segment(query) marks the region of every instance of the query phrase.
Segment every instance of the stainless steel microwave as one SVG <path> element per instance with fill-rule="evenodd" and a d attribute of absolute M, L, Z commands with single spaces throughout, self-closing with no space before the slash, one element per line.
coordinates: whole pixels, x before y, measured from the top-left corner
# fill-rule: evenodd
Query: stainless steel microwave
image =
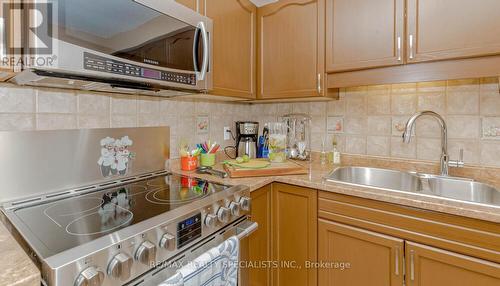
<path fill-rule="evenodd" d="M 27 3 L 39 3 L 38 7 L 24 6 L 24 15 L 29 19 L 23 23 L 41 23 L 35 27 L 25 27 L 21 30 L 27 34 L 23 53 L 36 60 L 26 60 L 22 71 L 11 80 L 17 84 L 120 92 L 143 93 L 162 96 L 175 95 L 177 91 L 203 92 L 212 89 L 211 61 L 212 57 L 212 21 L 207 18 L 172 0 L 62 0 L 50 1 L 35 0 Z M 39 37 L 50 33 L 50 49 L 43 49 L 48 46 Z M 42 59 L 48 56 L 53 56 L 51 64 Z"/>

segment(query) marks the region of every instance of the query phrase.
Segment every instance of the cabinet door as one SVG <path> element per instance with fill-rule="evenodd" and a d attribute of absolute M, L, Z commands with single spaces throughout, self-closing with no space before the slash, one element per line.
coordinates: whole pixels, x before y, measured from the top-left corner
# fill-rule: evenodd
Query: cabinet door
<path fill-rule="evenodd" d="M 496 54 L 500 53 L 500 18 L 497 13 L 500 9 L 500 0 L 478 0 L 474 1 L 466 0 L 408 0 L 408 37 L 408 62 L 416 62 L 479 56 Z"/>
<path fill-rule="evenodd" d="M 249 98 L 255 98 L 255 94 L 256 36 L 256 7 L 248 0 L 205 0 L 205 7 L 206 15 L 213 20 L 214 25 L 213 40 L 213 94 L 219 95 Z"/>
<path fill-rule="evenodd" d="M 324 28 L 325 0 L 282 0 L 278 2 L 261 7 L 258 11 L 258 85 L 258 97 L 264 99 L 272 99 L 322 96 L 324 92 Z"/>
<path fill-rule="evenodd" d="M 317 253 L 317 191 L 312 189 L 305 188 L 283 184 L 273 184 L 273 233 L 273 260 L 279 263 L 280 267 L 274 269 L 273 276 L 273 285 L 278 286 L 300 285 L 305 286 L 309 285 L 316 286 L 317 280 L 317 271 L 313 268 L 306 268 L 306 262 L 311 261 L 316 261 Z"/>
<path fill-rule="evenodd" d="M 195 11 L 200 12 L 200 0 L 174 0 L 177 2 Z"/>
<path fill-rule="evenodd" d="M 247 285 L 256 286 L 264 286 L 271 285 L 271 272 L 269 267 L 260 267 L 265 263 L 271 260 L 271 200 L 272 194 L 271 189 L 271 185 L 269 185 L 251 193 L 252 205 L 251 217 L 253 221 L 257 222 L 259 226 L 257 230 L 248 238 L 249 244 L 249 263 L 252 263 L 255 267 L 248 267 L 249 277 Z"/>
<path fill-rule="evenodd" d="M 404 44 L 404 0 L 327 0 L 326 13 L 326 70 L 330 72 L 396 65 L 402 64 L 404 57 L 403 52 Z"/>
<path fill-rule="evenodd" d="M 399 286 L 403 284 L 403 267 L 404 241 L 400 239 L 320 219 L 318 226 L 318 261 L 326 263 L 344 263 L 344 267 L 333 264 L 322 267 L 318 270 L 319 285 L 323 286 L 336 285 L 363 286 L 367 285 L 374 286 Z M 345 267 L 348 262 L 349 268 Z"/>
<path fill-rule="evenodd" d="M 411 286 L 438 286 L 449 285 L 472 286 L 496 286 L 500 285 L 500 264 L 495 263 L 462 255 L 455 253 L 411 242 L 406 242 L 406 285 Z"/>

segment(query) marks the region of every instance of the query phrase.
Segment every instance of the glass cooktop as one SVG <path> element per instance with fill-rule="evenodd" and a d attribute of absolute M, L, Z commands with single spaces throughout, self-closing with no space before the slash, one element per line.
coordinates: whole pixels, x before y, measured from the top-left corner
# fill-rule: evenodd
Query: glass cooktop
<path fill-rule="evenodd" d="M 68 198 L 48 203 L 18 209 L 13 212 L 21 221 L 49 250 L 48 256 L 61 252 L 110 233 L 153 217 L 214 193 L 228 188 L 229 187 L 195 178 L 173 175 L 165 175 L 145 180 L 88 194 Z"/>

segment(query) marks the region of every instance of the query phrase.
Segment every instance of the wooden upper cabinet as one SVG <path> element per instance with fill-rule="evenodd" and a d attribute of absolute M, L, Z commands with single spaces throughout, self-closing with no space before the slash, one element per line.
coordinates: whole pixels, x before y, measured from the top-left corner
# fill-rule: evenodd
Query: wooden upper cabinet
<path fill-rule="evenodd" d="M 258 75 L 257 82 L 259 99 L 274 99 L 321 96 L 325 94 L 324 89 L 324 36 L 325 0 L 281 0 L 281 1 L 258 8 L 257 18 L 258 34 Z"/>
<path fill-rule="evenodd" d="M 320 268 L 318 272 L 319 286 L 339 285 L 360 286 L 370 285 L 371 286 L 398 286 L 403 285 L 403 269 L 404 241 L 400 239 L 353 227 L 320 219 L 318 225 L 318 260 L 327 263 L 344 263 L 344 267 L 337 266 L 337 268 L 331 267 Z M 346 263 L 350 263 L 350 267 L 346 268 Z"/>
<path fill-rule="evenodd" d="M 306 268 L 306 261 L 315 262 L 317 257 L 317 190 L 278 183 L 273 184 L 272 209 L 272 244 L 273 261 L 280 263 L 279 267 L 273 269 L 273 286 L 280 286 L 299 285 L 304 286 L 317 286 L 317 272 L 315 268 Z"/>
<path fill-rule="evenodd" d="M 200 5 L 203 1 L 199 0 L 174 0 L 177 2 L 191 9 L 200 13 L 202 13 L 202 11 Z"/>
<path fill-rule="evenodd" d="M 256 97 L 255 87 L 256 61 L 256 22 L 257 8 L 248 0 L 208 0 L 204 1 L 206 16 L 213 20 L 214 33 L 213 38 L 213 89 L 212 94 L 237 97 L 253 99 Z"/>
<path fill-rule="evenodd" d="M 500 285 L 500 264 L 495 263 L 462 255 L 431 247 L 411 242 L 406 242 L 406 285 L 411 286 L 438 286 L 449 285 L 472 286 L 496 286 Z"/>
<path fill-rule="evenodd" d="M 468 0 L 408 0 L 407 15 L 407 36 L 408 62 L 417 62 L 461 58 L 500 54 L 500 18 L 498 12 L 500 8 L 500 0 L 478 0 L 474 1 Z"/>
<path fill-rule="evenodd" d="M 378 67 L 402 64 L 404 59 L 404 0 L 326 0 L 326 66 L 327 72 L 333 72 Z"/>

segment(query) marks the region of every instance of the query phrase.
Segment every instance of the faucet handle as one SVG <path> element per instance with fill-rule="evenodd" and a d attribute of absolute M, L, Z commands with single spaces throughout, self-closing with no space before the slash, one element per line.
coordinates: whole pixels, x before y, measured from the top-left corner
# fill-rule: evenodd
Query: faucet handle
<path fill-rule="evenodd" d="M 457 167 L 459 168 L 464 167 L 464 150 L 465 149 L 461 148 L 459 150 L 459 160 L 450 160 L 448 163 L 449 166 L 452 167 Z"/>

